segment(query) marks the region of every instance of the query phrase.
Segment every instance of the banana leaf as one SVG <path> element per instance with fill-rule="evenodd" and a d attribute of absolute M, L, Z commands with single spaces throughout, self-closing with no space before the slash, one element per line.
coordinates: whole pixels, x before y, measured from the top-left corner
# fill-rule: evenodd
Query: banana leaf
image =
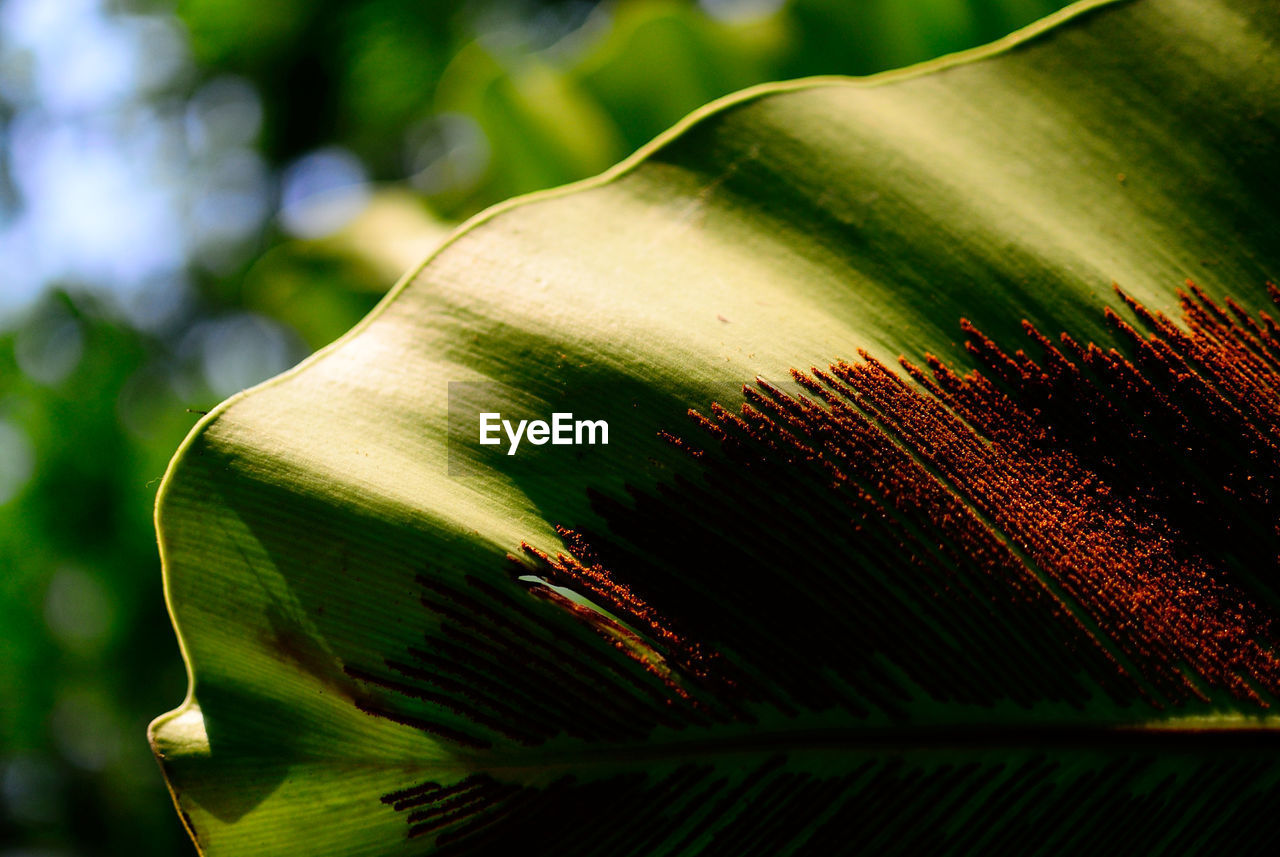
<path fill-rule="evenodd" d="M 161 485 L 157 516 L 167 598 L 192 679 L 188 698 L 149 732 L 179 810 L 202 854 L 418 854 L 1273 853 L 1280 835 L 1270 810 L 1280 792 L 1277 757 L 1280 423 L 1280 336 L 1268 287 L 1280 274 L 1280 17 L 1269 0 L 1142 0 L 1079 4 L 994 46 L 869 79 L 815 79 L 757 88 L 707 107 L 603 177 L 502 205 L 467 223 L 344 338 L 288 373 L 227 401 L 198 423 Z M 539 443 L 527 422 L 571 413 L 575 429 Z"/>

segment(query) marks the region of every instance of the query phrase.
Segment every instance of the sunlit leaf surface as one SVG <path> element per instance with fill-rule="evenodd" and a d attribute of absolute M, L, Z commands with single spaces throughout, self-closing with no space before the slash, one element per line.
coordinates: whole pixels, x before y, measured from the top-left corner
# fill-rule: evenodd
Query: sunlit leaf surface
<path fill-rule="evenodd" d="M 1082 6 L 1007 43 L 934 66 L 862 81 L 817 81 L 759 89 L 703 112 L 611 175 L 485 213 L 409 277 L 358 330 L 295 371 L 222 405 L 182 448 L 163 486 L 158 516 L 170 605 L 194 676 L 189 700 L 154 724 L 152 740 L 195 841 L 206 854 L 702 854 L 1266 852 L 1280 834 L 1269 816 L 1279 789 L 1271 708 L 1280 698 L 1274 493 L 1280 474 L 1280 337 L 1266 283 L 1279 275 L 1280 18 L 1264 0 L 1143 0 Z M 565 413 L 609 423 L 609 445 L 479 445 L 480 413 L 520 420 Z"/>

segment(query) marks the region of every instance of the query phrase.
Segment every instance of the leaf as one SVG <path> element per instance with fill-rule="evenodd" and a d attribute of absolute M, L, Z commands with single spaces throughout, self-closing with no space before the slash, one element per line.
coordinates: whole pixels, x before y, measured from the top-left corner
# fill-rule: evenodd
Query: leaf
<path fill-rule="evenodd" d="M 335 347 L 210 413 L 180 450 L 162 486 L 157 515 L 169 602 L 193 678 L 187 702 L 152 725 L 151 738 L 181 811 L 203 854 L 345 853 L 758 854 L 1266 850 L 1279 835 L 1266 813 L 1277 792 L 1276 483 L 1280 476 L 1280 329 L 1259 308 L 1279 270 L 1280 21 L 1262 0 L 1149 0 L 1081 6 L 991 48 L 867 81 L 817 80 L 760 88 L 709 108 L 603 178 L 494 209 L 472 221 Z M 609 423 L 609 445 L 479 446 L 480 412 L 530 420 L 561 412 Z"/>

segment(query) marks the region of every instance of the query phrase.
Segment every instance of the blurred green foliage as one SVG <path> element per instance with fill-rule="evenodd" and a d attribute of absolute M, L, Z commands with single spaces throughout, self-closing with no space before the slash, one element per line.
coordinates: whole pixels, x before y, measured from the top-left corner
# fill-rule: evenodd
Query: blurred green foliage
<path fill-rule="evenodd" d="M 53 283 L 43 299 L 0 329 L 0 854 L 192 854 L 143 739 L 145 723 L 181 699 L 186 678 L 162 602 L 150 506 L 167 460 L 202 410 L 334 339 L 367 312 L 398 274 L 432 248 L 456 221 L 506 197 L 589 176 L 611 165 L 705 102 L 755 83 L 813 74 L 867 74 L 990 41 L 1063 5 L 1053 0 L 797 0 L 772 9 L 767 2 L 626 0 L 597 7 L 581 2 L 503 2 L 499 0 L 179 0 L 175 12 L 188 34 L 194 65 L 184 87 L 235 74 L 253 83 L 263 106 L 258 148 L 276 174 L 311 151 L 333 145 L 355 154 L 378 185 L 355 218 L 333 234 L 299 241 L 270 219 L 246 259 L 222 266 L 191 266 L 194 295 L 154 330 L 135 327 L 88 282 Z"/>
<path fill-rule="evenodd" d="M 338 141 L 354 150 L 381 180 L 415 179 L 437 211 L 457 219 L 507 197 L 592 175 L 610 166 L 693 110 L 718 97 L 758 83 L 817 74 L 871 74 L 994 40 L 1064 5 L 1054 0 L 798 0 L 775 7 L 766 0 L 710 0 L 702 4 L 669 0 L 630 0 L 594 7 L 584 2 L 490 2 L 379 0 L 374 2 L 266 3 L 218 0 L 184 0 L 179 8 L 191 32 L 195 55 L 208 66 L 235 71 L 255 80 L 269 106 L 263 146 L 275 160 L 285 160 L 323 142 Z"/>

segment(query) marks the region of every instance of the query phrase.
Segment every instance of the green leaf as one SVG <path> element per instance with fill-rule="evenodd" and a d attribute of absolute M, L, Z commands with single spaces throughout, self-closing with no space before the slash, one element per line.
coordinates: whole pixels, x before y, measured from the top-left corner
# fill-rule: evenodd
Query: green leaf
<path fill-rule="evenodd" d="M 1279 836 L 1267 813 L 1276 793 L 1278 536 L 1272 499 L 1280 479 L 1280 328 L 1257 308 L 1279 271 L 1280 19 L 1264 0 L 1143 0 L 1084 4 L 991 48 L 867 81 L 817 80 L 761 88 L 712 106 L 601 179 L 502 206 L 475 219 L 398 287 L 358 329 L 296 370 L 226 402 L 202 421 L 178 453 L 160 492 L 158 522 L 168 598 L 193 679 L 187 702 L 152 725 L 152 743 L 202 854 L 476 854 L 768 854 L 1265 850 Z M 607 445 L 480 446 L 479 413 L 540 420 L 562 411 L 610 425 Z"/>

